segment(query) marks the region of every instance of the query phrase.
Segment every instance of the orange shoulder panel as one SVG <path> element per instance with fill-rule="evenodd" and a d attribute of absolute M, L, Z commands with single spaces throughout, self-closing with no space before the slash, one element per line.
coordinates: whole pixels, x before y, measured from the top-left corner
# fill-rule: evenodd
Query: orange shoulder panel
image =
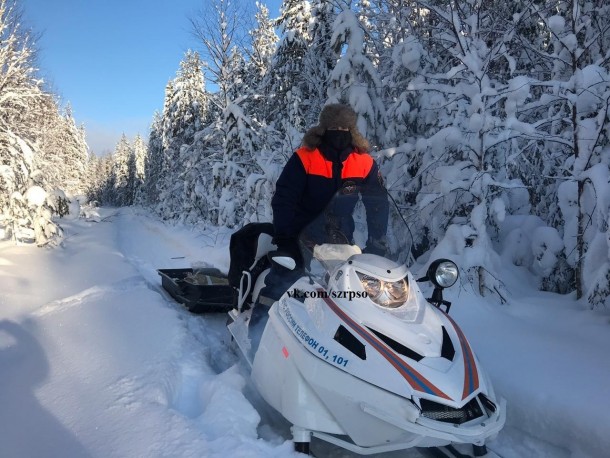
<path fill-rule="evenodd" d="M 343 179 L 352 178 L 365 178 L 370 172 L 373 166 L 373 158 L 369 154 L 359 153 L 351 153 L 345 161 L 343 165 L 342 176 Z"/>
<path fill-rule="evenodd" d="M 307 174 L 321 176 L 327 178 L 332 178 L 332 162 L 325 159 L 321 152 L 317 149 L 312 150 L 301 146 L 296 152 L 300 159 Z M 369 154 L 355 153 L 351 153 L 343 163 L 342 175 L 341 179 L 354 178 L 365 178 L 369 173 L 373 166 L 373 159 Z"/>
<path fill-rule="evenodd" d="M 316 175 L 328 178 L 332 178 L 332 163 L 326 160 L 317 148 L 312 150 L 301 146 L 296 152 L 300 159 L 304 167 L 306 174 L 311 175 Z"/>

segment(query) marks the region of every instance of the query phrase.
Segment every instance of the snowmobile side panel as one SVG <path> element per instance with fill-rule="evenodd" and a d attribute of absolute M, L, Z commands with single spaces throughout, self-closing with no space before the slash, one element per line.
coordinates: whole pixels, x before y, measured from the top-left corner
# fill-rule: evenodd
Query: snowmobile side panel
<path fill-rule="evenodd" d="M 252 371 L 252 377 L 257 389 L 268 403 L 282 414 L 289 421 L 299 427 L 309 430 L 319 430 L 335 434 L 345 434 L 344 430 L 338 425 L 332 415 L 312 390 L 297 367 L 295 357 L 304 351 L 297 341 L 290 338 L 289 332 L 277 315 L 277 306 L 273 305 L 269 314 L 269 321 L 263 333 L 261 341 L 255 356 Z"/>

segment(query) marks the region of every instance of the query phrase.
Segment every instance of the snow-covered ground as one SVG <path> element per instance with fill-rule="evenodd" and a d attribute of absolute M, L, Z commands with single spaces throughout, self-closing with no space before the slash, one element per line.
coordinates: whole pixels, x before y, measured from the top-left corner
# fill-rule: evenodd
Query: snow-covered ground
<path fill-rule="evenodd" d="M 0 457 L 295 457 L 286 425 L 269 411 L 248 385 L 247 372 L 229 347 L 224 315 L 194 316 L 183 310 L 161 289 L 156 269 L 186 267 L 203 262 L 227 271 L 229 232 L 168 226 L 136 209 L 103 209 L 99 223 L 80 220 L 62 222 L 67 237 L 61 249 L 43 249 L 0 242 Z M 462 327 L 495 383 L 496 391 L 508 400 L 507 426 L 489 447 L 505 457 L 605 457 L 610 447 L 610 314 L 587 310 L 569 297 L 537 292 L 523 272 L 507 269 L 503 279 L 516 294 L 508 305 L 492 304 L 474 296 L 467 288 L 454 287 L 448 298 L 453 301 L 452 314 Z M 322 448 L 324 456 L 353 456 L 339 451 Z M 397 453 L 378 456 L 397 457 Z"/>

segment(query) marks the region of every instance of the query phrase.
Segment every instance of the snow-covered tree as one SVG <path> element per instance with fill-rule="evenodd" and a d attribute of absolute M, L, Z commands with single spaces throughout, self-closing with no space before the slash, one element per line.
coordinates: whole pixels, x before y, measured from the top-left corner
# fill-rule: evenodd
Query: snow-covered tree
<path fill-rule="evenodd" d="M 176 77 L 173 82 L 173 109 L 171 110 L 172 126 L 171 139 L 179 146 L 192 143 L 194 134 L 205 126 L 209 120 L 209 95 L 206 91 L 202 68 L 203 64 L 198 53 L 188 50 L 180 64 L 180 68 Z"/>
<path fill-rule="evenodd" d="M 101 204 L 115 205 L 117 202 L 117 197 L 115 193 L 114 185 L 115 179 L 113 171 L 114 159 L 113 155 L 110 154 L 100 157 L 91 153 L 88 163 L 88 173 L 89 179 L 88 183 L 87 196 L 89 202 L 94 202 Z"/>
<path fill-rule="evenodd" d="M 62 234 L 62 229 L 56 224 L 52 220 L 53 213 L 57 213 L 56 206 L 56 201 L 40 186 L 35 185 L 29 187 L 24 196 L 25 204 L 26 202 L 29 210 L 27 217 L 28 221 L 28 226 L 32 228 L 34 232 L 34 239 L 39 246 L 43 246 L 58 239 Z"/>
<path fill-rule="evenodd" d="M 115 196 L 115 203 L 118 205 L 131 205 L 134 203 L 135 191 L 135 158 L 134 151 L 130 143 L 125 134 L 123 134 L 116 146 L 113 155 L 113 174 L 114 180 L 113 184 Z"/>
<path fill-rule="evenodd" d="M 610 5 L 602 1 L 567 0 L 532 3 L 527 11 L 537 22 L 538 36 L 522 37 L 520 44 L 535 55 L 536 79 L 527 83 L 541 95 L 526 108 L 542 117 L 532 124 L 537 130 L 529 137 L 547 145 L 544 150 L 546 162 L 558 166 L 552 171 L 560 185 L 552 188 L 556 193 L 563 223 L 563 234 L 566 260 L 575 271 L 575 285 L 578 297 L 586 296 L 592 304 L 601 304 L 606 300 L 600 292 L 610 290 L 607 249 L 608 227 L 608 209 L 606 200 L 610 118 L 608 112 L 610 105 Z"/>
<path fill-rule="evenodd" d="M 174 141 L 173 132 L 179 132 L 178 126 L 180 121 L 176 115 L 175 90 L 173 79 L 166 84 L 163 111 L 160 120 L 160 147 L 159 152 L 160 156 L 156 162 L 159 166 L 158 173 L 158 182 L 152 174 L 150 177 L 150 182 L 156 189 L 148 194 L 158 202 L 157 211 L 163 218 L 174 218 L 178 215 L 174 212 L 177 206 L 170 201 L 176 196 L 175 191 L 176 181 L 175 183 L 176 171 L 179 167 L 178 162 L 178 150 L 180 141 Z M 153 197 L 156 191 L 157 197 Z M 153 130 L 156 126 L 153 123 Z"/>
<path fill-rule="evenodd" d="M 45 186 L 43 174 L 37 173 L 35 169 L 41 120 L 41 114 L 48 114 L 48 98 L 41 89 L 41 81 L 35 78 L 35 68 L 33 62 L 33 45 L 29 34 L 21 28 L 20 15 L 16 2 L 9 0 L 0 0 L 0 224 L 4 229 L 5 236 L 12 237 L 15 241 L 25 229 L 35 230 L 34 238 L 39 245 L 45 244 L 60 235 L 60 231 L 50 219 L 50 213 L 39 211 L 43 204 L 37 206 L 31 205 L 26 196 L 31 186 L 41 184 Z"/>
<path fill-rule="evenodd" d="M 162 120 L 161 146 L 162 156 L 158 175 L 151 176 L 151 180 L 159 179 L 155 186 L 159 195 L 159 205 L 158 210 L 165 218 L 176 218 L 180 213 L 182 208 L 185 204 L 185 189 L 189 189 L 190 183 L 185 183 L 184 172 L 185 159 L 181 153 L 186 147 L 194 142 L 195 134 L 206 126 L 211 118 L 210 111 L 210 96 L 205 89 L 205 83 L 202 69 L 203 65 L 198 53 L 189 50 L 180 64 L 180 68 L 175 79 L 167 83 Z M 158 167 L 158 145 L 152 142 L 154 162 Z M 149 196 L 153 195 L 148 191 Z"/>
<path fill-rule="evenodd" d="M 135 137 L 133 145 L 134 157 L 134 186 L 135 190 L 134 195 L 134 203 L 141 204 L 144 200 L 144 186 L 146 175 L 146 164 L 148 153 L 147 145 L 139 134 Z"/>
<path fill-rule="evenodd" d="M 173 133 L 179 131 L 178 125 L 180 121 L 177 116 L 175 116 L 176 109 L 175 100 L 175 88 L 173 79 L 169 80 L 165 88 L 164 103 L 162 113 L 162 127 L 161 131 L 162 145 L 163 149 L 169 149 L 173 143 Z"/>
<path fill-rule="evenodd" d="M 512 60 L 505 45 L 511 38 L 512 27 L 505 17 L 499 16 L 487 5 L 475 2 L 460 5 L 452 2 L 447 5 L 423 4 L 432 18 L 428 26 L 433 30 L 417 30 L 418 40 L 398 44 L 396 57 L 410 70 L 419 70 L 420 42 L 426 42 L 426 52 L 435 53 L 434 62 L 409 83 L 408 89 L 418 93 L 419 112 L 432 118 L 424 138 L 417 138 L 410 148 L 405 146 L 403 150 L 418 159 L 414 162 L 421 184 L 416 201 L 420 218 L 427 222 L 427 240 L 434 245 L 444 237 L 459 237 L 454 242 L 463 265 L 481 294 L 494 293 L 505 299 L 497 274 L 499 259 L 491 243 L 510 208 L 513 190 L 523 188 L 523 184 L 511 178 L 509 168 L 511 140 L 519 136 L 519 130 L 526 128 L 514 120 L 514 106 L 523 95 L 508 82 Z"/>
<path fill-rule="evenodd" d="M 243 214 L 243 197 L 244 182 L 247 171 L 244 167 L 244 157 L 252 152 L 251 139 L 254 133 L 246 129 L 252 125 L 243 113 L 242 104 L 247 91 L 244 79 L 246 72 L 242 15 L 239 7 L 245 6 L 240 2 L 231 2 L 227 0 L 216 0 L 206 5 L 206 10 L 196 18 L 192 20 L 193 30 L 202 43 L 204 54 L 209 61 L 207 69 L 212 83 L 219 88 L 218 94 L 213 100 L 220 115 L 213 126 L 211 142 L 204 154 L 199 153 L 196 167 L 205 162 L 212 175 L 204 180 L 209 184 L 208 196 L 210 213 L 207 218 L 214 223 L 234 226 Z M 200 177 L 195 181 L 200 182 Z"/>
<path fill-rule="evenodd" d="M 248 86 L 256 90 L 262 89 L 261 84 L 263 79 L 268 72 L 271 65 L 271 61 L 276 49 L 278 38 L 274 30 L 273 22 L 270 18 L 268 8 L 260 2 L 256 2 L 257 11 L 255 16 L 256 24 L 255 28 L 249 32 L 251 39 L 251 46 L 246 51 L 248 58 L 247 66 L 248 82 Z M 266 94 L 256 93 L 259 97 Z M 261 120 L 265 118 L 258 114 Z M 265 106 L 261 103 L 260 106 Z"/>
<path fill-rule="evenodd" d="M 309 45 L 309 26 L 311 18 L 310 3 L 304 0 L 283 0 L 280 10 L 281 14 L 276 23 L 281 36 L 270 70 L 267 74 L 264 84 L 269 95 L 268 99 L 270 106 L 269 114 L 270 118 L 268 124 L 274 128 L 278 133 L 280 143 L 277 147 L 286 160 L 299 145 L 304 131 L 309 127 L 306 123 L 307 112 L 305 105 L 308 95 L 305 90 L 304 78 L 306 73 L 309 69 L 305 68 L 303 60 Z"/>
<path fill-rule="evenodd" d="M 191 19 L 193 32 L 203 47 L 202 52 L 207 62 L 206 71 L 208 73 L 210 82 L 218 87 L 220 96 L 215 99 L 219 109 L 223 111 L 231 102 L 231 93 L 236 84 L 234 72 L 236 68 L 235 48 L 243 51 L 246 33 L 243 29 L 244 23 L 243 12 L 246 4 L 238 0 L 233 1 L 227 0 L 214 0 L 206 3 L 203 10 L 195 17 Z"/>
<path fill-rule="evenodd" d="M 305 126 L 309 127 L 316 124 L 320 112 L 328 99 L 328 91 L 332 72 L 337 62 L 338 53 L 332 43 L 333 29 L 333 24 L 336 18 L 336 13 L 334 3 L 324 0 L 313 0 L 311 4 L 311 19 L 308 34 L 309 40 L 307 49 L 303 58 L 303 65 L 305 70 L 303 74 L 304 84 L 304 92 L 307 96 L 303 103 L 303 107 L 305 119 Z"/>
<path fill-rule="evenodd" d="M 143 194 L 143 203 L 150 205 L 157 205 L 159 197 L 158 189 L 163 167 L 163 121 L 160 113 L 156 111 L 153 116 L 153 120 L 151 124 L 148 141 L 148 145 L 145 163 Z"/>
<path fill-rule="evenodd" d="M 337 16 L 331 41 L 336 50 L 344 48 L 343 52 L 330 77 L 331 79 L 329 93 L 331 102 L 341 102 L 349 104 L 358 113 L 358 127 L 361 133 L 374 145 L 382 145 L 385 131 L 385 110 L 383 101 L 381 97 L 381 81 L 374 64 L 366 53 L 365 42 L 365 34 L 363 28 L 354 12 L 350 10 L 344 10 Z"/>
<path fill-rule="evenodd" d="M 80 195 L 85 191 L 87 163 L 89 155 L 88 147 L 85 138 L 85 130 L 81 127 L 77 127 L 70 105 L 67 105 L 62 114 L 57 104 L 53 103 L 52 114 L 40 128 L 41 136 L 39 143 L 40 152 L 37 156 L 37 167 L 44 170 L 48 187 L 60 189 L 72 196 Z"/>

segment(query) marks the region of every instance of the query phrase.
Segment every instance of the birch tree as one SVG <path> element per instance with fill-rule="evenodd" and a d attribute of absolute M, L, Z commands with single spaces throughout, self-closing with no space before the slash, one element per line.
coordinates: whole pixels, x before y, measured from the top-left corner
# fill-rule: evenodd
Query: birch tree
<path fill-rule="evenodd" d="M 545 41 L 536 47 L 525 39 L 520 42 L 533 53 L 547 78 L 531 83 L 542 94 L 535 108 L 544 110 L 544 118 L 536 123 L 539 139 L 551 144 L 554 150 L 564 154 L 559 160 L 562 169 L 556 171 L 561 184 L 557 188 L 557 197 L 564 225 L 563 236 L 567 261 L 574 269 L 577 298 L 585 296 L 593 306 L 604 303 L 610 288 L 610 278 L 608 250 L 608 205 L 607 198 L 608 168 L 610 88 L 610 6 L 604 1 L 567 0 L 531 4 L 529 11 L 537 20 Z M 600 250 L 607 254 L 600 257 Z"/>

